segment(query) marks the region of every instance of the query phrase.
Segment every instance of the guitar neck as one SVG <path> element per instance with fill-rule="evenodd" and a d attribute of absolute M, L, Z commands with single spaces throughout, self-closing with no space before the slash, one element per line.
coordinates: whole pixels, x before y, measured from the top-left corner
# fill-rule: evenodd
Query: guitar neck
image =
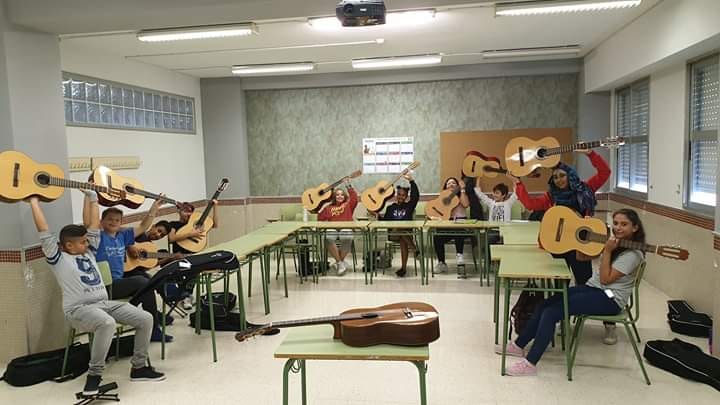
<path fill-rule="evenodd" d="M 497 173 L 501 174 L 505 174 L 508 172 L 507 169 L 501 168 L 497 168 L 487 165 L 483 167 L 483 169 L 484 171 Z"/>
<path fill-rule="evenodd" d="M 342 183 L 347 177 L 348 176 L 346 176 L 335 182 L 330 185 L 324 189 L 323 189 L 322 193 L 324 193 L 333 189 Z"/>
<path fill-rule="evenodd" d="M 168 252 L 147 252 L 142 259 L 162 259 L 169 258 L 173 257 L 173 254 Z"/>
<path fill-rule="evenodd" d="M 179 204 L 178 201 L 161 195 L 146 191 L 146 190 L 137 189 L 131 186 L 127 186 L 127 192 L 139 195 L 156 200 L 159 200 L 170 204 L 177 205 Z"/>
<path fill-rule="evenodd" d="M 655 245 L 634 241 L 623 239 L 618 240 L 618 246 L 623 248 L 630 249 L 640 250 L 646 252 L 653 253 L 657 253 L 658 247 Z M 608 238 L 606 235 L 602 235 L 593 233 L 593 234 L 588 235 L 588 240 L 601 243 L 605 243 Z"/>
<path fill-rule="evenodd" d="M 580 149 L 590 149 L 598 147 L 602 145 L 602 141 L 591 141 L 589 142 L 582 142 L 574 144 L 568 145 L 563 145 L 559 147 L 546 149 L 544 155 L 545 156 L 560 154 Z"/>
<path fill-rule="evenodd" d="M 272 322 L 265 326 L 272 328 L 297 327 L 302 326 L 324 324 L 332 324 L 340 321 L 361 319 L 365 317 L 360 313 L 355 314 L 351 314 L 335 316 L 313 318 L 309 318 L 300 320 L 284 321 Z"/>
<path fill-rule="evenodd" d="M 216 200 L 219 196 L 221 194 L 222 190 L 218 189 L 219 190 L 216 190 L 212 197 L 210 201 L 204 210 L 202 214 L 196 223 L 196 225 L 200 226 L 204 223 L 208 216 L 213 206 L 212 200 Z"/>
<path fill-rule="evenodd" d="M 60 187 L 87 190 L 91 190 L 95 191 L 99 193 L 110 193 L 111 189 L 108 187 L 97 185 L 93 183 L 83 182 L 67 179 L 51 177 L 48 177 L 48 185 L 56 186 Z"/>

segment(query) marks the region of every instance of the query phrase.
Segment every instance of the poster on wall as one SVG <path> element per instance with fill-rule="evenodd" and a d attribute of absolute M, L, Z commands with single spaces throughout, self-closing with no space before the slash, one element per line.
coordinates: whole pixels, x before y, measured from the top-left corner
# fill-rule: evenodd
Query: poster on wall
<path fill-rule="evenodd" d="M 414 161 L 414 156 L 413 137 L 395 137 L 393 138 L 363 138 L 362 142 L 363 152 L 363 174 L 400 173 L 407 166 Z"/>

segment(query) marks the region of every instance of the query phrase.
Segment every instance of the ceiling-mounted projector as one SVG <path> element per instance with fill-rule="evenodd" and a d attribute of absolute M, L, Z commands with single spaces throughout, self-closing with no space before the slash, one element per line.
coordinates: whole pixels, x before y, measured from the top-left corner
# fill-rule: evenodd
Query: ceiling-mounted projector
<path fill-rule="evenodd" d="M 337 17 L 341 22 L 343 27 L 379 25 L 385 24 L 386 8 L 383 0 L 344 0 L 336 5 L 336 13 Z"/>

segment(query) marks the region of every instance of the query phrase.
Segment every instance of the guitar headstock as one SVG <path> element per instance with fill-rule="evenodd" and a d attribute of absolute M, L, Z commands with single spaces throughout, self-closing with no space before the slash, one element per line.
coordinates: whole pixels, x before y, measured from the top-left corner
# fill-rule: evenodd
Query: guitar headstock
<path fill-rule="evenodd" d="M 661 256 L 672 259 L 677 260 L 683 260 L 681 261 L 687 260 L 689 256 L 689 252 L 686 250 L 676 246 L 658 246 L 656 253 Z"/>
<path fill-rule="evenodd" d="M 230 181 L 226 178 L 222 178 L 218 186 L 217 190 L 221 192 L 226 190 L 229 185 Z"/>
<path fill-rule="evenodd" d="M 624 138 L 620 137 L 616 137 L 614 138 L 606 138 L 600 141 L 601 146 L 611 148 L 613 148 L 621 146 L 625 144 L 625 142 Z"/>
<path fill-rule="evenodd" d="M 362 175 L 362 170 L 358 170 L 353 172 L 346 178 L 351 179 L 356 178 Z"/>
<path fill-rule="evenodd" d="M 264 325 L 259 327 L 243 331 L 236 333 L 235 337 L 238 342 L 242 342 L 260 335 L 262 335 L 270 330 L 270 326 Z"/>

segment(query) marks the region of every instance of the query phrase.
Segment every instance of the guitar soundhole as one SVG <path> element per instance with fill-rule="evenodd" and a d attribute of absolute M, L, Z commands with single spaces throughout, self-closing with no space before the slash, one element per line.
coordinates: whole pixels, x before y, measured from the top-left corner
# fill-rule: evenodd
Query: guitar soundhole
<path fill-rule="evenodd" d="M 50 182 L 50 176 L 46 173 L 39 173 L 36 177 L 36 181 L 38 185 L 44 186 L 48 186 Z"/>
<path fill-rule="evenodd" d="M 537 152 L 538 159 L 539 158 L 545 158 L 546 156 L 546 149 L 544 148 L 539 148 Z"/>
<path fill-rule="evenodd" d="M 582 229 L 578 231 L 577 236 L 579 241 L 582 242 L 587 242 L 588 240 L 589 235 L 589 231 L 585 229 Z"/>
<path fill-rule="evenodd" d="M 146 251 L 142 251 L 139 253 L 139 257 L 142 259 L 147 259 L 148 255 Z"/>

